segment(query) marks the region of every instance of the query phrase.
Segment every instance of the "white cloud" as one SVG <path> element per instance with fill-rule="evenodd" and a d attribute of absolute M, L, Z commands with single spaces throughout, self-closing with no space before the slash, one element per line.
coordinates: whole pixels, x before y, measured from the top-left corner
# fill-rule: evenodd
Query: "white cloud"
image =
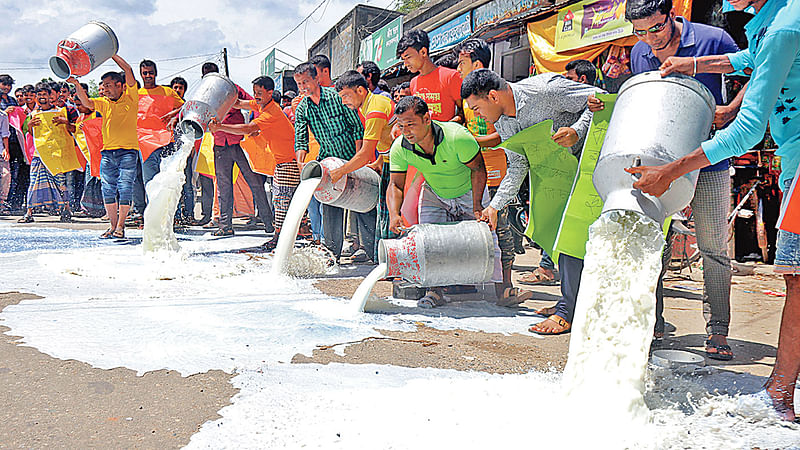
<path fill-rule="evenodd" d="M 315 8 L 322 0 L 299 0 L 295 2 L 232 0 L 90 0 L 77 3 L 54 2 L 46 0 L 29 0 L 6 7 L 6 19 L 0 49 L 0 73 L 10 73 L 20 86 L 53 75 L 47 67 L 47 62 L 59 41 L 90 20 L 99 20 L 108 24 L 116 33 L 120 42 L 119 54 L 135 67 L 144 58 L 156 60 L 221 52 L 223 47 L 228 47 L 231 78 L 249 91 L 251 79 L 259 74 L 260 64 L 267 52 L 245 59 L 236 58 L 253 54 L 281 38 Z M 368 3 L 383 7 L 390 1 L 329 0 L 328 4 L 316 12 L 306 26 L 301 26 L 277 47 L 303 60 L 307 57 L 307 46 L 311 45 L 358 3 Z M 160 82 L 169 82 L 163 78 L 190 66 L 204 62 L 202 58 L 158 62 Z M 84 78 L 97 79 L 104 71 L 115 69 L 115 63 L 108 62 Z M 200 78 L 200 66 L 181 73 L 190 83 Z"/>

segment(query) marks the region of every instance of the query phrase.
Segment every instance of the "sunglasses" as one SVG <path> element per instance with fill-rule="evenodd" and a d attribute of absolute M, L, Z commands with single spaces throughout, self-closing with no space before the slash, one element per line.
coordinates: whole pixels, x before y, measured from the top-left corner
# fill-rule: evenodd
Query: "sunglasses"
<path fill-rule="evenodd" d="M 666 26 L 670 19 L 670 16 L 668 15 L 663 23 L 658 24 L 651 27 L 647 29 L 643 30 L 634 29 L 633 32 L 636 36 L 644 36 L 649 33 L 653 34 L 662 31 Z"/>

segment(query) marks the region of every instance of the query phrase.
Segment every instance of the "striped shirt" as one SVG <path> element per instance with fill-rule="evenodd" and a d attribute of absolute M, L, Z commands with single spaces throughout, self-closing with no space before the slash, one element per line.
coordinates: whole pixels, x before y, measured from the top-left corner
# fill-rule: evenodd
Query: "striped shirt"
<path fill-rule="evenodd" d="M 339 95 L 333 88 L 321 87 L 321 94 L 319 104 L 314 103 L 309 96 L 304 97 L 295 111 L 295 151 L 308 151 L 309 129 L 320 144 L 319 160 L 332 156 L 349 161 L 356 153 L 355 141 L 363 139 L 364 128 L 356 112 L 348 108 L 343 104 Z"/>

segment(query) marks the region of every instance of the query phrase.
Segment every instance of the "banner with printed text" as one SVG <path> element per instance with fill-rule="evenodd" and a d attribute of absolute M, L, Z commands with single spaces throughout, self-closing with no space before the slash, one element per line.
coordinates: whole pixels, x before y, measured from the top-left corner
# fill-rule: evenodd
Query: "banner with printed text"
<path fill-rule="evenodd" d="M 579 48 L 613 40 L 632 35 L 633 28 L 631 23 L 625 20 L 625 0 L 585 0 L 561 9 L 558 14 L 558 20 L 556 28 L 556 51 L 560 52 Z"/>
<path fill-rule="evenodd" d="M 396 50 L 402 31 L 402 25 L 403 21 L 402 16 L 396 18 L 386 25 L 360 42 L 359 62 L 368 61 L 372 61 L 376 63 L 381 70 L 385 69 L 399 62 L 396 56 Z"/>

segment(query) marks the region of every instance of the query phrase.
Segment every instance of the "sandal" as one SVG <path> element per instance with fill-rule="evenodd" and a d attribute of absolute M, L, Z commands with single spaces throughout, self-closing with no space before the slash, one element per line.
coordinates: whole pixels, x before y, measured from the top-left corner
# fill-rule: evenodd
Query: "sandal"
<path fill-rule="evenodd" d="M 111 238 L 114 231 L 112 228 L 108 228 L 108 229 L 98 237 L 101 239 L 107 239 Z"/>
<path fill-rule="evenodd" d="M 114 230 L 111 236 L 116 239 L 125 239 L 125 229 L 124 228 L 120 229 Z"/>
<path fill-rule="evenodd" d="M 509 287 L 504 290 L 502 298 L 498 299 L 496 305 L 506 307 L 511 307 L 516 306 L 532 298 L 534 293 L 530 291 L 523 291 L 517 288 Z"/>
<path fill-rule="evenodd" d="M 536 334 L 543 335 L 558 335 L 562 334 L 567 333 L 571 330 L 571 324 L 559 316 L 554 314 L 549 317 L 543 321 L 534 325 L 530 327 L 528 331 Z M 561 328 L 554 331 L 544 331 L 541 325 L 548 321 L 548 320 L 556 323 Z"/>
<path fill-rule="evenodd" d="M 33 216 L 31 215 L 26 214 L 16 221 L 19 223 L 30 223 L 34 222 Z"/>
<path fill-rule="evenodd" d="M 706 356 L 712 359 L 724 361 L 729 361 L 733 359 L 732 349 L 728 344 L 716 345 L 710 338 L 705 341 L 705 350 Z M 713 349 L 715 351 L 710 351 Z"/>
<path fill-rule="evenodd" d="M 446 301 L 442 298 L 441 294 L 433 290 L 430 290 L 426 292 L 425 296 L 418 300 L 417 305 L 419 307 L 428 309 L 436 307 L 445 305 Z"/>
<path fill-rule="evenodd" d="M 551 286 L 559 284 L 559 280 L 556 278 L 555 273 L 551 271 L 553 274 L 553 276 L 549 275 L 546 271 L 547 270 L 540 267 L 537 267 L 534 271 L 529 274 L 524 275 L 519 278 L 519 283 L 524 284 L 530 285 Z"/>
<path fill-rule="evenodd" d="M 220 228 L 213 232 L 212 231 L 212 236 L 219 237 L 224 237 L 233 236 L 234 232 L 233 228 Z"/>
<path fill-rule="evenodd" d="M 278 241 L 277 235 L 275 238 L 266 242 L 260 246 L 260 250 L 261 249 L 268 252 L 272 251 L 276 248 Z"/>

